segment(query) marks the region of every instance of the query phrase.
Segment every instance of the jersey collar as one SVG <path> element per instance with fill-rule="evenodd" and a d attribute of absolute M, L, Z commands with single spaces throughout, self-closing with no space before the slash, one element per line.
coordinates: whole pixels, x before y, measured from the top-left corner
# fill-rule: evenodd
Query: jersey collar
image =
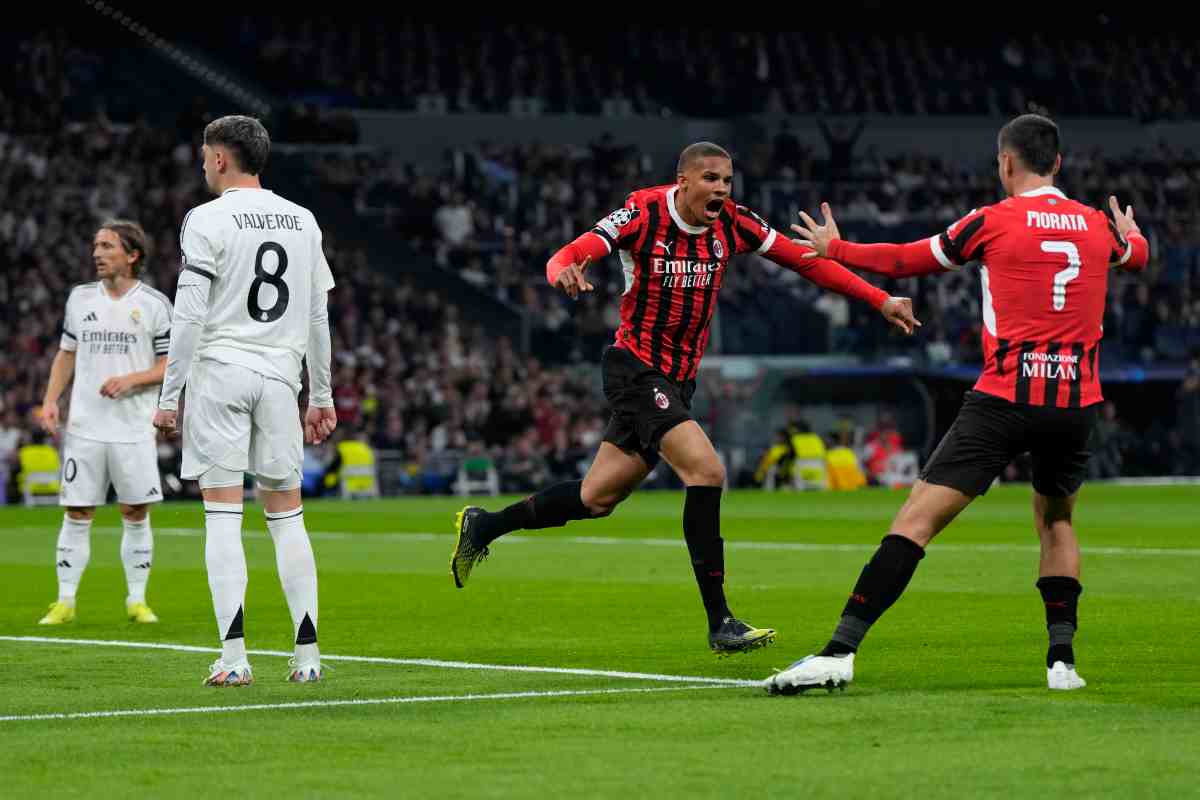
<path fill-rule="evenodd" d="M 1065 194 L 1057 187 L 1049 185 L 1021 193 L 1020 196 L 1025 197 L 1032 197 L 1050 194 L 1066 199 Z"/>
<path fill-rule="evenodd" d="M 669 213 L 674 224 L 686 233 L 692 235 L 696 235 L 704 233 L 708 230 L 706 227 L 690 225 L 683 221 L 677 211 L 675 203 L 675 198 L 678 187 L 675 186 L 668 190 L 666 196 Z"/>

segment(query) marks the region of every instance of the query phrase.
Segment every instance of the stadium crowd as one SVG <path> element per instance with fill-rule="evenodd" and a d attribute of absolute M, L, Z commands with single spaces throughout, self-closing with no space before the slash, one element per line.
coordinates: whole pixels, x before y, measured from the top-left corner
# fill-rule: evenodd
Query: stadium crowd
<path fill-rule="evenodd" d="M 541 269 L 551 251 L 621 203 L 630 188 L 669 180 L 671 169 L 607 134 L 584 147 L 491 145 L 447 153 L 439 165 L 416 165 L 384 152 L 312 156 L 311 167 L 332 190 L 348 193 L 360 213 L 377 217 L 440 264 L 529 313 L 539 326 L 534 355 L 520 355 L 511 341 L 490 335 L 445 293 L 425 289 L 393 264 L 374 263 L 366 247 L 326 230 L 325 244 L 340 284 L 331 297 L 338 410 L 346 435 L 362 437 L 403 461 L 412 490 L 445 490 L 454 468 L 446 453 L 487 454 L 499 468 L 502 488 L 521 491 L 553 479 L 577 477 L 602 435 L 604 412 L 591 368 L 615 326 L 622 276 L 610 263 L 592 268 L 597 290 L 574 305 L 547 287 Z M 143 223 L 155 251 L 143 279 L 172 296 L 179 258 L 177 228 L 186 210 L 206 199 L 194 138 L 205 120 L 202 106 L 183 108 L 176 126 L 151 125 L 145 117 L 117 126 L 100 111 L 71 119 L 63 110 L 79 90 L 72 64 L 91 63 L 72 43 L 43 37 L 18 48 L 14 67 L 0 85 L 0 275 L 0 298 L 8 310 L 0 329 L 0 462 L 32 436 L 68 288 L 92 277 L 90 242 L 96 226 L 107 217 L 129 217 Z M 869 149 L 854 155 L 855 130 L 826 130 L 831 157 L 806 150 L 785 127 L 768 141 L 748 143 L 739 156 L 738 195 L 783 228 L 795 208 L 815 209 L 822 198 L 833 202 L 845 234 L 867 240 L 918 238 L 997 196 L 992 164 L 954 164 L 920 156 L 884 158 Z M 1184 362 L 1200 347 L 1200 236 L 1191 222 L 1200 214 L 1200 162 L 1194 153 L 1162 149 L 1119 161 L 1094 153 L 1071 154 L 1061 182 L 1068 193 L 1097 204 L 1111 190 L 1135 206 L 1156 255 L 1146 280 L 1113 279 L 1106 321 L 1105 359 L 1139 363 Z M 896 353 L 931 363 L 978 363 L 979 289 L 975 273 L 907 281 L 892 290 L 912 295 L 926 326 L 918 340 L 892 338 L 860 309 L 759 258 L 745 257 L 729 272 L 717 319 L 713 349 L 728 353 L 854 353 L 869 359 Z M 1163 454 L 1200 471 L 1193 444 L 1200 432 L 1196 379 L 1188 379 L 1180 391 L 1178 426 L 1163 433 Z M 1112 449 L 1118 462 L 1136 448 L 1136 437 L 1113 420 Z M 900 37 L 896 52 L 920 53 L 923 46 Z M 1175 43 L 1179 59 L 1192 51 Z"/>
<path fill-rule="evenodd" d="M 679 26 L 594 26 L 584 31 L 533 23 L 510 23 L 485 30 L 410 21 L 380 26 L 373 18 L 327 25 L 312 17 L 237 18 L 235 37 L 193 26 L 179 34 L 219 52 L 272 91 L 297 101 L 442 113 L 477 112 L 684 115 L 711 117 L 750 113 L 1013 114 L 1025 110 L 1029 101 L 1048 105 L 1054 114 L 1130 117 L 1142 120 L 1193 118 L 1200 112 L 1199 84 L 1200 42 L 1180 33 L 1149 35 L 1097 14 L 1076 19 L 1075 34 L 1049 36 L 1036 33 L 1021 39 L 976 27 L 956 41 L 897 30 L 865 32 L 860 19 L 853 30 L 753 31 L 700 30 Z"/>

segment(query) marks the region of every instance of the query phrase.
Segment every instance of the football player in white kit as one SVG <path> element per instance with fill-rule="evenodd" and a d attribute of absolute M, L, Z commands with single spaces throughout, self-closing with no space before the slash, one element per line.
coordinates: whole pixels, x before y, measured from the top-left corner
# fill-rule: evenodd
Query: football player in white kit
<path fill-rule="evenodd" d="M 97 229 L 93 242 L 93 259 L 99 280 L 74 287 L 68 296 L 59 351 L 54 359 L 42 406 L 41 422 L 48 432 L 57 435 L 61 419 L 57 401 L 68 383 L 74 379 L 62 452 L 60 505 L 67 507 L 57 542 L 58 597 L 39 624 L 62 624 L 74 620 L 78 585 L 90 557 L 90 530 L 96 506 L 106 504 L 110 483 L 115 489 L 124 527 L 120 550 L 128 587 L 126 610 L 130 620 L 141 623 L 158 622 L 145 597 L 152 559 L 153 544 L 148 507 L 162 500 L 155 431 L 149 420 L 155 405 L 155 388 L 163 379 L 173 309 L 167 297 L 137 279 L 147 258 L 146 234 L 135 221 L 110 220 Z"/>
<path fill-rule="evenodd" d="M 247 570 L 241 536 L 244 472 L 255 474 L 277 556 L 277 567 L 293 623 L 295 653 L 288 679 L 299 683 L 322 679 L 317 637 L 317 578 L 314 557 L 304 523 L 300 489 L 304 440 L 318 444 L 335 429 L 330 370 L 331 347 L 326 305 L 334 281 L 322 250 L 322 234 L 311 212 L 261 187 L 259 177 L 271 148 L 267 131 L 256 118 L 226 115 L 204 129 L 203 168 L 207 185 L 219 197 L 193 209 L 184 219 L 181 232 L 183 266 L 178 285 L 166 374 L 153 425 L 173 434 L 181 391 L 187 385 L 181 477 L 198 480 L 203 495 L 206 520 L 205 560 L 222 649 L 205 682 L 209 686 L 245 686 L 253 681 L 244 639 Z M 301 362 L 307 357 L 310 402 L 302 430 L 297 401 L 301 385 Z"/>

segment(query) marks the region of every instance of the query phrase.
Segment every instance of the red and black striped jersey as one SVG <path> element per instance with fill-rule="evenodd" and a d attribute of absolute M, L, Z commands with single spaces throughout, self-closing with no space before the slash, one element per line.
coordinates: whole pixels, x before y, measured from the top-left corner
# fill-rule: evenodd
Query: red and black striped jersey
<path fill-rule="evenodd" d="M 598 222 L 591 231 L 603 238 L 610 252 L 618 250 L 624 272 L 625 286 L 620 308 L 620 323 L 614 343 L 634 353 L 640 360 L 678 382 L 694 379 L 709 338 L 709 327 L 730 257 L 741 253 L 769 251 L 776 239 L 776 232 L 757 214 L 727 198 L 718 220 L 708 227 L 688 225 L 679 215 L 674 204 L 677 186 L 673 184 L 631 192 L 625 205 Z"/>
<path fill-rule="evenodd" d="M 1016 403 L 1060 407 L 1084 407 L 1103 400 L 1097 369 L 1109 267 L 1128 263 L 1134 248 L 1120 234 L 1103 212 L 1067 198 L 1058 188 L 1047 186 L 971 212 L 928 242 L 936 260 L 949 270 L 978 259 L 981 263 L 984 368 L 975 389 Z"/>

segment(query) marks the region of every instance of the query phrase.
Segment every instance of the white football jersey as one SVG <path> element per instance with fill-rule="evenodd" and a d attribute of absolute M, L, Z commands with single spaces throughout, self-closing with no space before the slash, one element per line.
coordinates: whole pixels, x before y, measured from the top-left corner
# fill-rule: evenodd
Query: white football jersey
<path fill-rule="evenodd" d="M 302 363 L 310 330 L 310 305 L 315 292 L 328 292 L 335 284 L 322 249 L 322 235 L 312 212 L 266 189 L 231 188 L 215 199 L 193 209 L 184 220 L 180 237 L 184 263 L 178 286 L 182 288 L 204 276 L 211 281 L 208 316 L 196 352 L 196 358 L 236 364 L 286 382 L 299 389 Z"/>
<path fill-rule="evenodd" d="M 60 348 L 77 353 L 67 431 L 78 437 L 105 442 L 136 442 L 154 438 L 156 433 L 151 423 L 157 403 L 158 385 L 146 386 L 118 400 L 100 395 L 100 388 L 109 378 L 152 368 L 157 358 L 167 354 L 172 320 L 172 305 L 165 295 L 141 282 L 137 283 L 119 299 L 112 298 L 99 281 L 74 287 L 67 300 Z"/>

